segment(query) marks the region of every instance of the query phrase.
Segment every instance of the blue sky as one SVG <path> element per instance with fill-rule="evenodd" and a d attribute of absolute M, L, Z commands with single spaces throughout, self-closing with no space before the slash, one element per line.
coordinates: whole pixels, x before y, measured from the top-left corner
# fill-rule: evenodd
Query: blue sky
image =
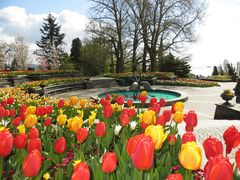
<path fill-rule="evenodd" d="M 17 6 L 25 8 L 28 13 L 38 13 L 55 12 L 59 12 L 63 9 L 67 9 L 75 11 L 77 11 L 82 14 L 86 15 L 88 13 L 88 9 L 90 5 L 90 4 L 89 0 L 0 0 L 0 9 L 9 6 Z"/>
<path fill-rule="evenodd" d="M 39 40 L 41 35 L 39 30 L 45 17 L 46 17 L 48 13 L 53 13 L 57 20 L 61 25 L 61 29 L 66 35 L 65 39 L 66 47 L 66 52 L 70 50 L 72 40 L 77 37 L 84 39 L 86 36 L 85 28 L 89 21 L 88 17 L 90 4 L 89 0 L 0 0 L 0 41 L 4 41 L 9 43 L 14 42 L 15 36 L 20 35 L 25 36 L 31 52 L 32 52 L 37 48 L 35 42 Z M 197 27 L 196 31 L 199 38 L 198 42 L 194 44 L 189 44 L 185 51 L 187 56 L 189 53 L 192 57 L 191 65 L 194 73 L 206 75 L 212 73 L 212 67 L 206 69 L 206 67 L 222 64 L 225 58 L 234 64 L 240 61 L 240 32 L 240 0 L 206 0 L 208 4 L 205 20 L 203 24 Z"/>

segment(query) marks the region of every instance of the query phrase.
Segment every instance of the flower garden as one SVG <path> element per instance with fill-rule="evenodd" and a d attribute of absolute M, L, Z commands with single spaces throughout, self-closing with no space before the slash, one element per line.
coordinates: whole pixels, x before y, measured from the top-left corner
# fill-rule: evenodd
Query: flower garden
<path fill-rule="evenodd" d="M 112 96 L 108 95 L 98 101 L 73 97 L 66 100 L 48 97 L 41 97 L 31 94 L 26 94 L 18 88 L 3 88 L 0 93 L 0 173 L 0 179 L 59 179 L 85 180 L 90 179 L 152 179 L 185 180 L 197 179 L 218 180 L 224 178 L 224 180 L 239 179 L 238 172 L 240 165 L 240 150 L 236 151 L 235 163 L 229 161 L 228 154 L 240 145 L 240 132 L 233 125 L 224 132 L 223 137 L 227 148 L 223 149 L 223 143 L 214 137 L 207 138 L 203 143 L 204 152 L 203 153 L 194 134 L 194 129 L 197 125 L 198 120 L 195 111 L 184 112 L 184 103 L 178 102 L 166 110 L 162 110 L 166 101 L 162 99 L 158 102 L 154 97 L 150 101 L 150 107 L 146 109 L 132 106 L 131 99 L 125 105 L 123 96 L 117 97 L 115 105 L 111 103 Z M 146 101 L 147 92 L 143 91 L 138 98 L 143 105 Z M 181 136 L 178 131 L 179 123 L 184 123 L 186 132 Z M 206 164 L 202 164 L 202 160 L 205 155 L 208 160 Z"/>

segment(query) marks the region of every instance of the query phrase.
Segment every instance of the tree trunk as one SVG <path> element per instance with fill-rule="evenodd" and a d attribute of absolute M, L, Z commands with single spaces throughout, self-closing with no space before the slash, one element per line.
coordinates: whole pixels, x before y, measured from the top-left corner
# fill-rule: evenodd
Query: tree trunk
<path fill-rule="evenodd" d="M 142 72 L 146 72 L 146 61 L 147 49 L 145 45 L 144 46 L 143 54 L 142 67 Z"/>

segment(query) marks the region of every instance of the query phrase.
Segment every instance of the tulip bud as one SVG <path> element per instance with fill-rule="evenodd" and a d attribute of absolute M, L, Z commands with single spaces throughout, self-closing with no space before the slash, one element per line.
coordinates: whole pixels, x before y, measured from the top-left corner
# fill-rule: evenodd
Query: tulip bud
<path fill-rule="evenodd" d="M 55 142 L 54 146 L 54 150 L 59 154 L 61 154 L 65 151 L 66 147 L 66 141 L 64 137 L 62 137 L 58 138 Z"/>
<path fill-rule="evenodd" d="M 23 171 L 25 177 L 32 177 L 37 176 L 40 170 L 42 161 L 41 155 L 39 151 L 38 150 L 34 150 L 32 151 L 28 154 L 24 160 L 23 165 L 22 167 Z"/>
<path fill-rule="evenodd" d="M 44 126 L 46 126 L 47 127 L 51 125 L 51 118 L 46 118 L 44 121 Z"/>
<path fill-rule="evenodd" d="M 132 106 L 133 102 L 132 100 L 127 100 L 127 106 L 130 107 Z"/>
<path fill-rule="evenodd" d="M 129 114 L 121 114 L 120 118 L 120 122 L 122 126 L 128 126 L 130 119 L 128 115 Z"/>
<path fill-rule="evenodd" d="M 111 172 L 115 171 L 117 164 L 117 157 L 115 153 L 113 152 L 107 152 L 109 153 L 105 153 L 103 156 L 102 163 L 102 171 L 106 173 L 113 173 Z"/>
<path fill-rule="evenodd" d="M 137 122 L 135 121 L 131 121 L 130 123 L 130 127 L 133 132 L 136 128 Z"/>
<path fill-rule="evenodd" d="M 106 126 L 104 122 L 100 121 L 100 122 L 96 124 L 95 133 L 96 136 L 99 137 L 104 137 L 106 134 Z"/>
<path fill-rule="evenodd" d="M 116 125 L 115 128 L 114 133 L 117 137 L 118 136 L 120 131 L 122 127 L 121 125 Z"/>
<path fill-rule="evenodd" d="M 90 173 L 89 168 L 86 162 L 82 162 L 78 164 L 74 167 L 73 175 L 72 173 L 71 180 L 90 180 Z"/>
<path fill-rule="evenodd" d="M 7 130 L 4 130 L 0 131 L 0 157 L 5 157 L 9 155 L 12 151 L 13 143 L 13 137 L 11 133 Z"/>
<path fill-rule="evenodd" d="M 35 138 L 39 138 L 39 130 L 36 128 L 31 128 L 29 132 L 29 137 L 30 139 Z"/>
<path fill-rule="evenodd" d="M 118 96 L 116 100 L 117 104 L 119 105 L 123 105 L 124 103 L 124 96 Z"/>
<path fill-rule="evenodd" d="M 108 106 L 104 106 L 103 115 L 104 117 L 108 119 L 109 118 L 112 116 L 113 110 L 111 105 L 106 105 Z"/>
<path fill-rule="evenodd" d="M 221 141 L 214 137 L 210 137 L 206 139 L 205 139 L 203 143 L 203 147 L 204 147 L 205 154 L 208 160 L 211 157 L 215 157 L 215 156 L 223 154 L 223 147 Z"/>
<path fill-rule="evenodd" d="M 166 105 L 166 102 L 164 98 L 161 98 L 159 102 L 160 106 L 163 107 Z"/>
<path fill-rule="evenodd" d="M 183 134 L 182 139 L 182 144 L 184 144 L 188 142 L 192 142 L 192 141 L 196 142 L 196 138 L 194 134 L 191 132 L 187 132 Z"/>
<path fill-rule="evenodd" d="M 37 149 L 39 151 L 41 151 L 42 144 L 40 139 L 38 138 L 31 138 L 33 139 L 29 139 L 27 147 L 28 154 L 29 153 L 34 150 Z"/>
<path fill-rule="evenodd" d="M 232 148 L 236 148 L 240 143 L 240 132 L 238 132 L 237 128 L 235 126 L 231 126 L 224 132 L 223 137 L 223 138 L 227 147 L 227 151 L 228 149 L 227 154 L 229 154 L 231 152 Z"/>
<path fill-rule="evenodd" d="M 167 123 L 169 120 L 170 122 L 172 114 L 171 110 L 164 110 L 162 114 L 162 115 Z"/>
<path fill-rule="evenodd" d="M 106 94 L 105 99 L 109 101 L 111 100 L 111 98 L 110 94 Z"/>
<path fill-rule="evenodd" d="M 28 137 L 27 136 L 25 133 L 21 133 L 23 134 L 19 134 L 15 137 L 13 143 L 15 148 L 16 147 L 17 149 L 21 149 L 25 147 L 26 146 Z"/>
<path fill-rule="evenodd" d="M 173 145 L 175 145 L 177 139 L 175 135 L 174 134 L 170 134 L 168 137 L 168 144 L 172 146 Z"/>
<path fill-rule="evenodd" d="M 79 128 L 76 135 L 77 137 L 77 141 L 80 143 L 82 143 L 87 139 L 88 135 L 88 129 L 86 128 Z"/>
<path fill-rule="evenodd" d="M 183 180 L 183 178 L 181 174 L 177 173 L 178 174 L 171 174 L 168 176 L 167 176 L 166 180 Z"/>
<path fill-rule="evenodd" d="M 58 103 L 58 108 L 62 108 L 64 105 L 64 99 L 60 99 Z"/>

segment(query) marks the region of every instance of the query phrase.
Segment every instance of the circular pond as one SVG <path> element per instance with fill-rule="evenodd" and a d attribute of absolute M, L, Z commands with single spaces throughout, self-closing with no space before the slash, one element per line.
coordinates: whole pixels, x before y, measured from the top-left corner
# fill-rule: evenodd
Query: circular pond
<path fill-rule="evenodd" d="M 170 105 L 178 101 L 186 101 L 187 99 L 187 95 L 181 92 L 174 91 L 168 90 L 149 90 L 151 91 L 147 91 L 147 98 L 146 105 L 148 105 L 151 98 L 156 97 L 158 101 L 162 98 L 164 98 L 166 102 L 167 105 Z M 103 98 L 107 95 L 105 94 L 109 94 L 112 96 L 116 95 L 119 96 L 123 96 L 125 97 L 125 101 L 129 100 L 129 99 L 133 100 L 133 103 L 136 104 L 140 103 L 140 101 L 134 98 L 135 91 L 121 90 L 116 90 L 114 91 L 110 91 L 101 93 L 97 96 L 100 98 Z"/>

